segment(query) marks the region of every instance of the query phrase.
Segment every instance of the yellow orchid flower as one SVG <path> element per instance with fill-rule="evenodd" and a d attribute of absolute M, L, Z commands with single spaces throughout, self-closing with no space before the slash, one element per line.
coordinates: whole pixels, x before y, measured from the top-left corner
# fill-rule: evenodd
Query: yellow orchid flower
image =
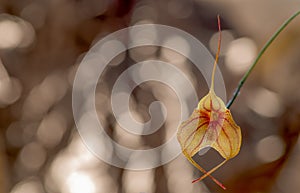
<path fill-rule="evenodd" d="M 223 184 L 222 184 L 210 175 L 230 159 L 236 156 L 239 152 L 241 144 L 241 131 L 239 126 L 234 121 L 229 109 L 227 109 L 223 101 L 215 94 L 214 87 L 214 77 L 220 51 L 221 35 L 220 19 L 218 15 L 219 38 L 218 45 L 218 49 L 215 60 L 212 73 L 211 86 L 208 94 L 201 99 L 197 107 L 189 118 L 189 119 L 183 122 L 178 129 L 177 138 L 180 144 L 184 155 L 194 166 L 205 174 L 192 182 L 202 181 L 201 180 L 208 176 L 224 189 L 226 189 Z M 196 163 L 192 158 L 196 153 L 207 147 L 213 147 L 225 160 L 221 163 L 209 171 L 208 172 Z"/>

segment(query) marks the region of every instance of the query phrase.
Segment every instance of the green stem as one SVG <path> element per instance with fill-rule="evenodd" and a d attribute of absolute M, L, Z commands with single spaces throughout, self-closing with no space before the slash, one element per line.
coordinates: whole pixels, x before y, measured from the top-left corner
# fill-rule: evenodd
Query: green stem
<path fill-rule="evenodd" d="M 272 36 L 266 43 L 260 51 L 257 57 L 246 73 L 244 75 L 240 81 L 232 97 L 229 101 L 226 106 L 229 109 L 237 97 L 242 87 L 250 74 L 253 70 L 256 65 L 266 50 L 276 38 L 284 28 L 285 29 L 286 27 L 294 18 L 300 14 L 300 10 L 295 13 L 282 24 L 282 25 Z"/>

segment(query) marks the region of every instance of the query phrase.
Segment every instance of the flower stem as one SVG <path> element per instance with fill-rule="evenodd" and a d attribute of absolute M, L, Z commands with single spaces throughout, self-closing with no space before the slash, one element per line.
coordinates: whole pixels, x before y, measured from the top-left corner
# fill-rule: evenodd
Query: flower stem
<path fill-rule="evenodd" d="M 232 97 L 229 101 L 226 106 L 229 109 L 237 97 L 241 89 L 248 77 L 255 67 L 259 60 L 267 49 L 276 38 L 286 27 L 294 18 L 300 14 L 300 10 L 295 13 L 282 24 L 282 25 L 272 36 L 266 43 L 260 51 L 257 57 L 248 70 L 244 75 L 240 81 Z"/>

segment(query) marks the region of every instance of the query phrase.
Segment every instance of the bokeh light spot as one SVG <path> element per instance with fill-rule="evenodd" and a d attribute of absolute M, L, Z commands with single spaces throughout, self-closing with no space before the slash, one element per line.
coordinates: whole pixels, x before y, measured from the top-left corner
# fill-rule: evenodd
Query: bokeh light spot
<path fill-rule="evenodd" d="M 69 189 L 69 193 L 94 193 L 95 191 L 95 185 L 92 180 L 91 177 L 86 174 L 77 172 L 73 172 L 68 178 L 67 181 L 67 185 Z"/>
<path fill-rule="evenodd" d="M 46 153 L 45 149 L 39 144 L 34 142 L 33 143 L 27 144 L 22 150 L 20 154 L 20 158 L 21 162 L 24 166 L 26 168 L 30 170 L 36 170 L 40 168 L 44 163 L 46 159 Z"/>
<path fill-rule="evenodd" d="M 229 44 L 225 59 L 225 63 L 227 67 L 232 73 L 237 74 L 241 74 L 245 72 L 249 67 L 255 58 L 257 49 L 255 44 L 254 41 L 248 38 L 240 38 L 233 41 Z"/>
<path fill-rule="evenodd" d="M 0 19 L 0 49 L 8 49 L 17 47 L 21 42 L 22 40 L 22 30 L 21 26 L 17 23 L 13 21 L 6 19 L 4 20 L 3 18 L 2 22 Z"/>
<path fill-rule="evenodd" d="M 15 185 L 11 191 L 11 193 L 44 193 L 42 185 L 39 181 L 34 179 L 32 179 L 28 180 L 22 181 Z"/>
<path fill-rule="evenodd" d="M 6 14 L 0 14 L 0 49 L 13 49 L 18 47 L 22 48 L 30 46 L 33 42 L 35 38 L 35 32 L 31 24 L 24 20 L 18 17 Z"/>
<path fill-rule="evenodd" d="M 52 112 L 52 113 L 44 117 L 38 129 L 37 134 L 38 139 L 47 147 L 55 147 L 61 140 L 65 131 L 66 131 L 67 127 L 67 123 L 65 119 L 62 115 L 57 112 Z"/>
<path fill-rule="evenodd" d="M 220 56 L 224 55 L 227 51 L 231 42 L 234 41 L 234 37 L 233 33 L 229 30 L 222 30 L 222 38 L 221 43 Z M 209 41 L 209 46 L 211 51 L 215 54 L 216 54 L 218 47 L 218 42 L 219 34 L 218 32 L 213 34 Z"/>
<path fill-rule="evenodd" d="M 282 104 L 278 95 L 278 94 L 262 87 L 253 91 L 247 98 L 247 103 L 250 108 L 258 114 L 262 116 L 269 117 L 275 117 L 279 116 L 282 112 L 283 109 Z"/>
<path fill-rule="evenodd" d="M 274 161 L 278 159 L 283 155 L 285 146 L 283 141 L 279 136 L 275 135 L 271 135 L 271 136 L 266 137 L 259 141 L 257 145 L 256 146 L 256 156 L 263 162 L 270 162 Z"/>
<path fill-rule="evenodd" d="M 181 37 L 177 36 L 170 36 L 170 37 L 166 39 L 163 43 L 162 47 L 170 47 L 176 50 L 180 50 L 182 53 L 188 57 L 190 53 L 190 46 L 186 40 Z M 164 48 L 162 48 L 161 53 L 162 57 L 166 59 L 170 62 L 176 64 L 181 64 L 185 62 L 186 61 L 186 57 L 172 50 Z"/>

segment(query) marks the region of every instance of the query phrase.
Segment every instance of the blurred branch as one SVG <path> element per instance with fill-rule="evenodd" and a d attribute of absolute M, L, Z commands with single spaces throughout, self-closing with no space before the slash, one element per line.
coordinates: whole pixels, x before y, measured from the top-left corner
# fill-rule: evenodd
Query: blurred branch
<path fill-rule="evenodd" d="M 259 60 L 267 49 L 276 38 L 286 27 L 292 20 L 300 14 L 300 11 L 299 11 L 295 13 L 283 23 L 281 27 L 274 33 L 272 37 L 268 40 L 259 53 L 257 57 L 246 73 L 244 75 L 240 81 L 237 88 L 234 93 L 232 97 L 227 104 L 227 108 L 230 108 L 233 103 L 237 97 L 241 89 L 248 77 L 255 67 Z"/>

